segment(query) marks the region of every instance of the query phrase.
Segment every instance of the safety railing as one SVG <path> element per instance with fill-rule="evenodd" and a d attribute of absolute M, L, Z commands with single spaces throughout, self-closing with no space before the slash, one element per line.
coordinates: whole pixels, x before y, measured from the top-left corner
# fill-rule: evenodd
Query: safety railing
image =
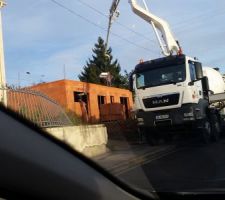
<path fill-rule="evenodd" d="M 31 121 L 35 124 L 39 126 L 44 128 L 51 127 L 68 126 L 72 125 L 72 123 L 65 112 L 63 108 L 55 101 L 51 99 L 47 96 L 37 91 L 31 90 L 28 88 L 12 88 L 8 87 L 6 88 L 0 88 L 0 92 L 4 94 L 6 97 L 4 101 L 5 106 L 10 109 L 16 112 L 25 118 Z"/>

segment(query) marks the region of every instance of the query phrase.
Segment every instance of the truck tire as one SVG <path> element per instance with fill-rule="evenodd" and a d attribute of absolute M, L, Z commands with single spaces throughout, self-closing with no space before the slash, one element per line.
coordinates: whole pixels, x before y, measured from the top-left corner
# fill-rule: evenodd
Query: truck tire
<path fill-rule="evenodd" d="M 205 120 L 203 123 L 203 126 L 201 130 L 201 141 L 205 144 L 209 144 L 211 140 L 212 134 L 212 126 L 209 120 Z"/>
<path fill-rule="evenodd" d="M 163 140 L 164 138 L 164 144 L 172 144 L 174 137 L 173 139 L 173 135 L 172 135 L 168 133 L 169 134 L 164 135 Z"/>
<path fill-rule="evenodd" d="M 157 133 L 156 132 L 151 130 L 147 128 L 145 128 L 145 132 L 144 133 L 147 143 L 152 146 L 157 146 L 159 144 L 159 140 L 157 136 Z"/>
<path fill-rule="evenodd" d="M 219 140 L 221 132 L 221 126 L 219 122 L 218 117 L 215 115 L 213 115 L 211 120 L 212 128 L 212 134 L 211 139 L 213 142 L 217 142 Z"/>

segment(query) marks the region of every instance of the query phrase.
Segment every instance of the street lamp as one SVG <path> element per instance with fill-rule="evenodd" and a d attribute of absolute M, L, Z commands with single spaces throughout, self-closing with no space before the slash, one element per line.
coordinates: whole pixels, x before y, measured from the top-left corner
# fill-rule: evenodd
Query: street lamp
<path fill-rule="evenodd" d="M 39 76 L 42 77 L 40 79 L 40 83 L 44 83 L 45 81 L 42 79 L 46 76 L 44 75 Z"/>
<path fill-rule="evenodd" d="M 21 86 L 21 72 L 18 72 L 18 88 L 22 87 Z M 30 72 L 25 72 L 25 74 L 30 75 Z M 22 72 L 22 75 L 24 75 L 24 72 Z M 22 79 L 23 81 L 23 78 Z M 26 80 L 25 79 L 25 81 L 26 81 Z M 27 80 L 27 82 L 28 82 L 28 81 Z"/>
<path fill-rule="evenodd" d="M 107 86 L 111 86 L 113 77 L 110 72 L 102 72 L 99 76 L 99 78 L 106 80 L 106 82 Z"/>
<path fill-rule="evenodd" d="M 25 72 L 18 72 L 18 88 L 22 87 L 21 86 L 21 85 L 23 86 L 27 85 L 32 84 L 32 77 L 35 75 L 28 71 Z M 35 76 L 37 80 L 37 76 L 39 80 L 38 79 L 39 83 L 44 83 L 43 77 L 44 79 L 45 75 L 41 74 L 42 75 L 36 74 Z M 29 79 L 28 77 L 25 79 L 22 78 L 22 79 L 21 78 L 21 74 L 23 77 L 25 75 L 29 76 Z M 23 80 L 25 80 L 27 83 L 28 84 L 24 84 L 26 85 L 20 83 L 23 82 L 20 80 Z M 39 78 L 40 76 L 40 80 Z"/>
<path fill-rule="evenodd" d="M 40 76 L 39 84 L 40 83 L 44 83 L 43 77 L 44 79 L 45 75 L 41 74 L 42 75 L 34 75 L 37 76 L 35 77 Z M 33 75 L 34 76 L 31 72 L 27 71 L 26 74 L 29 75 Z"/>

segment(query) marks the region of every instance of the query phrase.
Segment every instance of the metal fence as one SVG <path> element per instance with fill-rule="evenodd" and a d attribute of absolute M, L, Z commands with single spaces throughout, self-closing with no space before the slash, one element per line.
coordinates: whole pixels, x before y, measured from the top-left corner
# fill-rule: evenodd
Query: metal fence
<path fill-rule="evenodd" d="M 72 125 L 72 123 L 65 112 L 63 108 L 56 102 L 40 92 L 24 88 L 0 88 L 0 91 L 4 92 L 7 98 L 6 99 L 6 107 L 18 113 L 24 117 L 25 118 L 31 121 L 37 125 L 44 128 L 51 127 L 68 126 Z"/>

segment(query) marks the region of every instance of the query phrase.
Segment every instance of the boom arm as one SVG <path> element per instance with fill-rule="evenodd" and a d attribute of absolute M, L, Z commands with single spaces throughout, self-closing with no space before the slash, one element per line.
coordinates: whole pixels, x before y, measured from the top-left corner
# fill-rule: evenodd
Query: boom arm
<path fill-rule="evenodd" d="M 175 52 L 178 54 L 181 54 L 182 52 L 181 48 L 179 45 L 178 41 L 176 41 L 173 35 L 167 22 L 148 11 L 148 9 L 144 9 L 140 6 L 137 4 L 136 0 L 130 0 L 130 2 L 133 12 L 146 21 L 152 25 L 155 31 L 160 44 L 160 46 L 164 55 L 167 56 L 172 55 L 174 51 Z M 163 45 L 161 41 L 157 31 L 156 28 L 162 33 L 162 37 L 166 46 Z"/>

